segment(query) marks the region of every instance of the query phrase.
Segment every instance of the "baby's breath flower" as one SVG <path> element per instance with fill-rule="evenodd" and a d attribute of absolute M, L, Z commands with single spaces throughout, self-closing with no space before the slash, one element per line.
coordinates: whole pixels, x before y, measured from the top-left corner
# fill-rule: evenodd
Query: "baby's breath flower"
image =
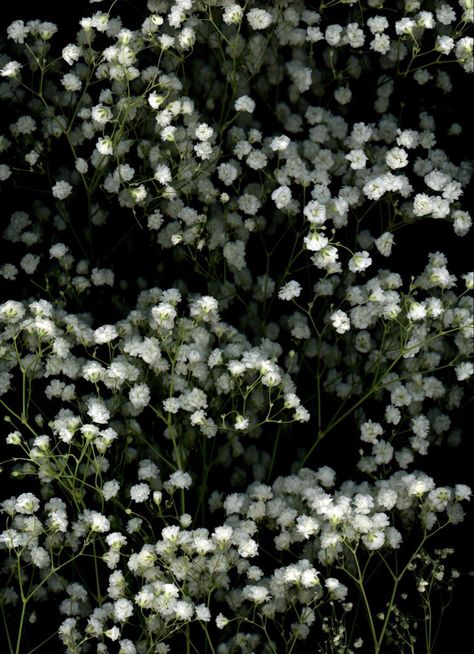
<path fill-rule="evenodd" d="M 273 151 L 277 152 L 281 152 L 286 151 L 290 143 L 290 139 L 285 135 L 274 137 L 270 143 L 270 147 Z"/>
<path fill-rule="evenodd" d="M 168 481 L 164 485 L 167 490 L 173 491 L 173 489 L 189 489 L 192 483 L 192 479 L 188 472 L 177 471 L 172 473 Z"/>
<path fill-rule="evenodd" d="M 353 272 L 360 272 L 365 270 L 371 265 L 372 261 L 370 256 L 368 252 L 364 251 L 360 251 L 355 253 L 352 257 L 349 262 L 349 269 Z"/>
<path fill-rule="evenodd" d="M 330 317 L 331 322 L 334 328 L 338 334 L 342 334 L 346 332 L 350 329 L 350 318 L 345 312 L 341 310 L 336 310 Z"/>
<path fill-rule="evenodd" d="M 247 95 L 243 95 L 238 98 L 235 102 L 234 106 L 235 106 L 236 111 L 241 111 L 250 113 L 254 113 L 253 112 L 256 106 L 254 101 Z"/>
<path fill-rule="evenodd" d="M 267 28 L 271 24 L 273 19 L 271 14 L 265 10 L 261 9 L 253 8 L 247 13 L 246 17 L 252 29 L 257 30 L 263 30 Z"/>
<path fill-rule="evenodd" d="M 15 509 L 18 513 L 27 514 L 32 514 L 38 511 L 40 505 L 39 501 L 34 494 L 27 492 L 29 493 L 23 493 L 20 495 L 18 497 L 15 504 Z"/>
<path fill-rule="evenodd" d="M 19 62 L 15 61 L 10 61 L 3 66 L 0 70 L 0 76 L 8 78 L 16 78 L 22 66 Z"/>
<path fill-rule="evenodd" d="M 216 617 L 215 621 L 218 629 L 222 629 L 229 623 L 229 619 L 225 617 L 222 613 L 219 613 Z"/>
<path fill-rule="evenodd" d="M 244 417 L 245 416 L 238 415 L 235 420 L 234 424 L 234 428 L 237 430 L 244 430 L 248 428 L 249 424 L 249 419 Z"/>
<path fill-rule="evenodd" d="M 301 294 L 302 288 L 300 284 L 294 280 L 291 280 L 281 287 L 279 292 L 278 297 L 283 300 L 290 300 L 297 297 Z"/>
<path fill-rule="evenodd" d="M 18 322 L 22 319 L 26 312 L 25 308 L 23 306 L 19 301 L 9 300 L 0 305 L 0 321 L 10 323 L 14 323 Z"/>
<path fill-rule="evenodd" d="M 66 181 L 62 180 L 56 183 L 52 188 L 52 192 L 54 197 L 60 200 L 64 200 L 71 195 L 73 189 L 72 185 Z"/>

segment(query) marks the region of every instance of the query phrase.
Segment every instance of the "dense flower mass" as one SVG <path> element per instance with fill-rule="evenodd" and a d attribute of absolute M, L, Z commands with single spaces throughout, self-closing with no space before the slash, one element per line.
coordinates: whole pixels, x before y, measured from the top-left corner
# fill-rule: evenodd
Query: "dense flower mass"
<path fill-rule="evenodd" d="M 472 492 L 461 470 L 445 470 L 439 480 L 431 464 L 465 442 L 462 426 L 474 375 L 474 276 L 460 254 L 473 224 L 468 201 L 474 165 L 462 143 L 470 127 L 458 94 L 474 71 L 471 1 L 330 2 L 201 0 L 91 0 L 54 22 L 29 16 L 12 5 L 0 39 L 0 189 L 3 207 L 0 314 L 0 402 L 3 414 L 0 516 L 0 609 L 3 615 L 0 639 L 10 654 L 37 652 L 146 654 L 190 651 L 214 654 L 335 654 L 434 651 L 440 620 L 459 576 L 444 528 L 462 523 Z"/>

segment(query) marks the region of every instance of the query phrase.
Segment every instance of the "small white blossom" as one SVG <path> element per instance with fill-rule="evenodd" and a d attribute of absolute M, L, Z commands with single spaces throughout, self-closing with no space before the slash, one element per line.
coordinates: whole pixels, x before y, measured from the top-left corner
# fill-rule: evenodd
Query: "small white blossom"
<path fill-rule="evenodd" d="M 282 209 L 290 204 L 292 199 L 291 189 L 285 185 L 279 187 L 272 192 L 271 197 L 275 204 L 278 209 Z"/>
<path fill-rule="evenodd" d="M 245 416 L 238 415 L 235 420 L 234 424 L 234 428 L 237 430 L 244 430 L 248 428 L 249 424 L 249 419 L 244 417 Z"/>
<path fill-rule="evenodd" d="M 350 330 L 350 318 L 345 312 L 341 310 L 336 310 L 330 317 L 331 323 L 338 334 L 342 334 Z"/>
<path fill-rule="evenodd" d="M 408 156 L 405 150 L 399 147 L 395 147 L 388 151 L 385 158 L 387 164 L 391 169 L 404 168 L 408 163 Z"/>
<path fill-rule="evenodd" d="M 11 61 L 6 64 L 0 69 L 0 76 L 8 78 L 13 78 L 17 76 L 22 66 L 19 62 Z"/>
<path fill-rule="evenodd" d="M 247 95 L 243 95 L 238 98 L 235 102 L 235 109 L 238 111 L 242 111 L 250 113 L 253 113 L 256 105 L 254 101 Z"/>
<path fill-rule="evenodd" d="M 267 28 L 272 23 L 273 19 L 271 14 L 265 10 L 261 9 L 253 8 L 248 12 L 246 17 L 252 29 L 257 30 L 262 30 Z"/>
<path fill-rule="evenodd" d="M 134 485 L 130 488 L 130 496 L 132 500 L 137 503 L 141 503 L 146 501 L 149 497 L 151 492 L 149 485 L 145 483 L 142 483 Z"/>
<path fill-rule="evenodd" d="M 52 188 L 52 192 L 54 197 L 60 200 L 64 200 L 71 195 L 73 189 L 72 185 L 66 181 L 62 180 L 56 183 Z"/>
<path fill-rule="evenodd" d="M 354 254 L 349 261 L 349 269 L 353 272 L 360 272 L 365 270 L 372 264 L 372 260 L 367 251 L 361 251 Z"/>
<path fill-rule="evenodd" d="M 296 280 L 292 280 L 287 282 L 284 286 L 279 289 L 278 297 L 282 300 L 291 300 L 294 298 L 299 297 L 302 289 L 300 284 Z"/>

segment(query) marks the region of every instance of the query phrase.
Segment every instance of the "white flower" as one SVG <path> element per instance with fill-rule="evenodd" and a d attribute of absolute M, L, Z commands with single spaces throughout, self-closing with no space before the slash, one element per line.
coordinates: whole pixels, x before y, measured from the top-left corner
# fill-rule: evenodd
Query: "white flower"
<path fill-rule="evenodd" d="M 387 180 L 383 177 L 379 176 L 365 183 L 362 189 L 363 193 L 371 200 L 379 200 L 385 193 L 388 189 Z"/>
<path fill-rule="evenodd" d="M 110 523 L 108 519 L 102 514 L 96 511 L 90 511 L 87 516 L 86 519 L 90 527 L 91 531 L 99 533 L 107 533 L 110 529 Z"/>
<path fill-rule="evenodd" d="M 334 93 L 334 97 L 337 102 L 342 105 L 348 104 L 352 98 L 352 93 L 349 87 L 345 86 L 346 87 L 340 87 L 336 89 Z"/>
<path fill-rule="evenodd" d="M 320 225 L 324 224 L 326 220 L 326 207 L 322 204 L 316 200 L 312 200 L 303 208 L 303 213 L 307 219 L 311 224 Z"/>
<path fill-rule="evenodd" d="M 469 231 L 472 225 L 472 219 L 470 215 L 465 211 L 455 210 L 452 214 L 454 221 L 453 225 L 456 235 L 461 236 L 465 236 Z"/>
<path fill-rule="evenodd" d="M 308 422 L 310 419 L 310 415 L 309 411 L 302 406 L 298 406 L 295 411 L 293 415 L 293 419 L 299 422 Z"/>
<path fill-rule="evenodd" d="M 370 531 L 362 536 L 362 540 L 366 547 L 370 550 L 375 550 L 380 549 L 383 545 L 385 541 L 385 536 L 383 531 L 376 530 L 378 531 Z"/>
<path fill-rule="evenodd" d="M 244 417 L 238 414 L 235 420 L 234 427 L 237 430 L 246 430 L 249 425 L 249 419 Z"/>
<path fill-rule="evenodd" d="M 294 298 L 299 297 L 302 289 L 300 284 L 296 280 L 291 280 L 282 287 L 280 289 L 278 296 L 281 300 L 291 300 Z"/>
<path fill-rule="evenodd" d="M 270 147 L 273 151 L 277 152 L 281 152 L 285 151 L 288 147 L 290 143 L 290 139 L 285 135 L 274 137 L 270 143 Z"/>
<path fill-rule="evenodd" d="M 416 301 L 412 301 L 407 312 L 407 318 L 414 321 L 419 320 L 423 320 L 426 315 L 426 309 L 425 305 L 421 303 Z"/>
<path fill-rule="evenodd" d="M 141 202 L 146 198 L 147 194 L 147 192 L 144 185 L 142 184 L 141 184 L 137 186 L 130 189 L 129 190 L 132 201 L 137 203 Z"/>
<path fill-rule="evenodd" d="M 376 239 L 375 239 L 374 243 L 377 249 L 381 255 L 386 257 L 390 256 L 394 242 L 394 238 L 393 234 L 389 232 L 386 232 Z"/>
<path fill-rule="evenodd" d="M 248 215 L 256 215 L 261 206 L 260 200 L 253 194 L 245 193 L 238 198 L 238 203 L 239 209 L 243 212 Z"/>
<path fill-rule="evenodd" d="M 470 487 L 464 484 L 455 484 L 455 499 L 458 501 L 469 501 L 472 494 L 472 491 Z"/>
<path fill-rule="evenodd" d="M 402 168 L 406 166 L 408 162 L 408 156 L 405 150 L 399 147 L 395 147 L 387 152 L 385 159 L 388 166 L 392 169 Z"/>
<path fill-rule="evenodd" d="M 172 473 L 168 481 L 169 482 L 165 482 L 165 489 L 189 489 L 192 483 L 192 479 L 188 472 L 177 471 Z"/>
<path fill-rule="evenodd" d="M 372 261 L 370 257 L 368 252 L 364 251 L 359 251 L 354 254 L 349 261 L 349 269 L 353 272 L 360 272 L 365 270 L 371 265 Z"/>
<path fill-rule="evenodd" d="M 390 37 L 386 34 L 381 34 L 377 33 L 379 34 L 375 34 L 374 39 L 370 43 L 370 48 L 375 52 L 381 54 L 385 54 L 389 51 L 391 46 Z"/>
<path fill-rule="evenodd" d="M 296 523 L 296 531 L 304 537 L 302 538 L 308 539 L 312 535 L 318 531 L 319 527 L 319 523 L 312 517 L 307 515 L 298 516 Z"/>
<path fill-rule="evenodd" d="M 278 209 L 282 209 L 290 204 L 292 199 L 291 189 L 285 185 L 277 188 L 272 192 L 271 197 L 275 204 Z"/>
<path fill-rule="evenodd" d="M 99 152 L 101 154 L 105 156 L 112 155 L 113 153 L 113 140 L 109 137 L 100 137 L 96 144 L 96 148 Z"/>
<path fill-rule="evenodd" d="M 344 600 L 348 592 L 348 588 L 338 580 L 336 578 L 328 577 L 325 581 L 325 585 L 329 592 L 331 596 L 335 599 L 340 600 Z"/>
<path fill-rule="evenodd" d="M 341 310 L 336 310 L 330 317 L 331 322 L 333 326 L 338 334 L 342 334 L 346 332 L 350 329 L 350 318 L 345 312 Z"/>
<path fill-rule="evenodd" d="M 446 35 L 439 35 L 436 40 L 435 49 L 442 54 L 447 55 L 452 51 L 455 45 L 455 41 L 450 36 Z"/>
<path fill-rule="evenodd" d="M 62 57 L 70 66 L 79 59 L 81 54 L 81 50 L 77 45 L 73 44 L 69 44 L 63 48 L 62 53 Z"/>
<path fill-rule="evenodd" d="M 455 371 L 456 377 L 458 381 L 463 381 L 470 378 L 474 373 L 474 363 L 466 361 L 462 363 L 455 367 Z"/>
<path fill-rule="evenodd" d="M 272 23 L 273 19 L 271 14 L 265 10 L 261 9 L 254 8 L 249 11 L 246 16 L 249 23 L 253 30 L 261 30 L 265 29 Z"/>
<path fill-rule="evenodd" d="M 196 619 L 203 622 L 209 622 L 211 619 L 211 613 L 209 609 L 207 608 L 205 604 L 201 604 L 196 606 L 195 605 L 195 609 Z"/>
<path fill-rule="evenodd" d="M 63 243 L 57 243 L 50 247 L 49 252 L 50 257 L 54 259 L 58 259 L 59 260 L 64 258 L 68 251 L 68 247 Z"/>
<path fill-rule="evenodd" d="M 177 312 L 173 305 L 167 302 L 162 302 L 157 306 L 152 308 L 151 312 L 153 320 L 155 321 L 158 326 L 166 330 L 170 330 L 173 328 L 175 319 L 177 316 Z"/>
<path fill-rule="evenodd" d="M 196 39 L 196 35 L 194 30 L 190 27 L 184 27 L 178 35 L 178 42 L 181 48 L 184 50 L 190 49 L 194 44 Z"/>
<path fill-rule="evenodd" d="M 229 619 L 225 617 L 222 613 L 219 613 L 216 618 L 216 625 L 218 629 L 222 629 L 229 623 Z"/>
<path fill-rule="evenodd" d="M 101 286 L 106 285 L 113 286 L 114 280 L 114 273 L 109 269 L 103 269 L 93 268 L 91 275 L 91 279 L 92 283 L 96 286 Z"/>
<path fill-rule="evenodd" d="M 359 149 L 352 149 L 345 157 L 349 162 L 350 160 L 350 165 L 351 169 L 355 170 L 359 170 L 365 168 L 367 160 L 368 159 L 363 150 Z"/>
<path fill-rule="evenodd" d="M 117 626 L 113 626 L 105 631 L 104 635 L 114 642 L 115 641 L 117 641 L 120 637 L 120 630 Z"/>
<path fill-rule="evenodd" d="M 27 493 L 23 493 L 20 495 L 18 497 L 15 504 L 15 508 L 16 512 L 24 514 L 33 514 L 39 509 L 40 503 L 36 496 L 29 492 Z"/>
<path fill-rule="evenodd" d="M 313 568 L 309 568 L 304 570 L 301 574 L 301 585 L 305 588 L 311 588 L 315 586 L 320 585 L 319 577 L 319 573 Z"/>
<path fill-rule="evenodd" d="M 25 26 L 24 21 L 22 20 L 15 20 L 8 26 L 7 31 L 8 38 L 12 39 L 16 43 L 23 44 L 30 30 L 29 26 Z"/>
<path fill-rule="evenodd" d="M 221 163 L 217 169 L 218 177 L 224 184 L 228 186 L 232 184 L 238 176 L 239 172 L 236 166 L 229 163 Z"/>
<path fill-rule="evenodd" d="M 424 216 L 430 214 L 433 210 L 433 200 L 429 195 L 422 193 L 416 195 L 414 200 L 413 207 L 413 214 L 418 217 Z"/>
<path fill-rule="evenodd" d="M 137 503 L 145 502 L 149 498 L 151 490 L 147 483 L 140 483 L 133 485 L 130 489 L 130 494 L 131 500 Z"/>
<path fill-rule="evenodd" d="M 377 16 L 372 17 L 367 20 L 367 24 L 372 34 L 380 33 L 387 29 L 389 25 L 387 18 L 378 14 Z"/>
<path fill-rule="evenodd" d="M 133 605 L 131 601 L 125 598 L 121 598 L 116 600 L 113 607 L 115 621 L 116 620 L 119 622 L 124 622 L 133 615 Z"/>
<path fill-rule="evenodd" d="M 407 489 L 409 496 L 415 496 L 420 497 L 428 492 L 434 488 L 434 481 L 429 477 L 423 477 L 425 478 L 416 479 L 410 483 Z"/>
<path fill-rule="evenodd" d="M 117 496 L 120 489 L 120 483 L 115 479 L 109 480 L 111 481 L 106 481 L 102 487 L 102 494 L 106 501 L 111 499 Z"/>
<path fill-rule="evenodd" d="M 117 330 L 114 325 L 104 325 L 94 330 L 94 340 L 96 344 L 103 344 L 108 343 L 117 338 L 118 334 Z"/>
<path fill-rule="evenodd" d="M 328 238 L 321 233 L 314 230 L 309 232 L 308 236 L 304 237 L 304 242 L 308 250 L 317 252 L 321 250 L 327 246 L 329 242 Z"/>
<path fill-rule="evenodd" d="M 20 63 L 16 61 L 11 61 L 6 64 L 0 69 L 0 76 L 10 78 L 16 77 L 22 67 Z"/>
<path fill-rule="evenodd" d="M 28 115 L 24 115 L 19 117 L 17 121 L 11 126 L 11 130 L 25 135 L 32 134 L 36 129 L 36 121 L 32 117 Z"/>
<path fill-rule="evenodd" d="M 198 140 L 203 141 L 207 141 L 212 138 L 214 131 L 207 123 L 199 123 L 196 127 L 194 133 Z"/>
<path fill-rule="evenodd" d="M 12 174 L 12 172 L 9 166 L 5 164 L 0 164 L 0 181 L 6 181 Z"/>
<path fill-rule="evenodd" d="M 0 305 L 0 321 L 11 323 L 19 322 L 23 317 L 26 311 L 22 304 L 19 301 L 9 300 L 4 303 Z"/>
<path fill-rule="evenodd" d="M 52 188 L 52 192 L 54 197 L 60 200 L 63 200 L 70 196 L 73 189 L 72 185 L 65 181 L 60 179 Z"/>
<path fill-rule="evenodd" d="M 88 165 L 87 161 L 82 158 L 77 158 L 75 162 L 75 167 L 77 171 L 81 174 L 86 174 L 88 169 Z"/>
<path fill-rule="evenodd" d="M 247 165 L 254 170 L 261 170 L 265 168 L 267 164 L 267 158 L 263 151 L 254 150 L 247 156 L 246 161 Z"/>
<path fill-rule="evenodd" d="M 343 29 L 341 25 L 336 24 L 332 24 L 327 27 L 324 35 L 327 42 L 330 46 L 337 46 L 341 43 Z"/>
<path fill-rule="evenodd" d="M 258 554 L 258 545 L 253 539 L 249 538 L 240 543 L 238 547 L 238 553 L 244 558 L 252 558 Z"/>
<path fill-rule="evenodd" d="M 143 383 L 141 384 L 137 384 L 132 387 L 129 392 L 129 399 L 134 408 L 141 409 L 148 405 L 150 401 L 151 395 L 149 387 Z"/>
<path fill-rule="evenodd" d="M 34 565 L 35 565 L 39 568 L 46 568 L 51 565 L 51 561 L 49 552 L 42 547 L 38 546 L 35 546 L 30 549 L 31 555 L 31 559 Z"/>
<path fill-rule="evenodd" d="M 101 399 L 92 398 L 87 401 L 87 414 L 91 417 L 92 421 L 98 424 L 106 424 L 110 417 L 110 413 Z"/>
<path fill-rule="evenodd" d="M 243 15 L 243 10 L 240 6 L 236 4 L 231 4 L 233 5 L 226 6 L 223 15 L 223 19 L 226 24 L 239 24 L 242 19 Z"/>
<path fill-rule="evenodd" d="M 60 80 L 62 84 L 68 92 L 75 92 L 79 91 L 82 87 L 82 81 L 78 76 L 73 73 L 67 73 Z"/>
<path fill-rule="evenodd" d="M 383 429 L 380 423 L 374 422 L 372 420 L 368 420 L 362 424 L 360 429 L 361 435 L 361 440 L 365 442 L 372 443 L 377 442 L 378 436 L 383 435 Z"/>
<path fill-rule="evenodd" d="M 175 414 L 179 411 L 180 407 L 180 402 L 178 398 L 173 397 L 169 398 L 168 398 L 163 401 L 163 407 L 165 411 L 170 413 Z"/>
<path fill-rule="evenodd" d="M 214 297 L 210 296 L 204 296 L 190 304 L 190 315 L 193 317 L 198 318 L 207 322 L 212 321 L 212 318 L 215 318 L 218 314 L 218 301 Z"/>
<path fill-rule="evenodd" d="M 269 591 L 263 586 L 252 585 L 248 585 L 243 588 L 242 595 L 244 598 L 256 604 L 260 604 L 266 601 L 269 597 Z"/>
<path fill-rule="evenodd" d="M 191 620 L 194 612 L 194 607 L 193 603 L 188 601 L 181 600 L 176 602 L 175 608 L 176 618 L 180 620 L 184 620 L 187 621 Z"/>
<path fill-rule="evenodd" d="M 234 106 L 237 111 L 242 111 L 250 113 L 254 113 L 253 112 L 256 106 L 254 101 L 247 95 L 243 95 L 238 98 L 235 102 Z"/>

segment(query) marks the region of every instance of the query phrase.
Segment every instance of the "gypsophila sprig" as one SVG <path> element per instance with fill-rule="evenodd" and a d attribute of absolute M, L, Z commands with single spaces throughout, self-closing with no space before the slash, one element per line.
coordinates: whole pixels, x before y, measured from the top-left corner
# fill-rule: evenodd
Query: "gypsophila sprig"
<path fill-rule="evenodd" d="M 0 192 L 3 204 L 0 316 L 1 489 L 0 508 L 0 640 L 8 654 L 114 652 L 129 654 L 182 652 L 262 654 L 371 654 L 445 651 L 443 612 L 451 600 L 458 608 L 467 562 L 456 556 L 473 483 L 466 435 L 474 371 L 474 313 L 470 200 L 473 160 L 467 144 L 473 133 L 465 95 L 473 69 L 472 2 L 355 2 L 147 0 L 134 6 L 124 0 L 92 0 L 59 9 L 56 23 L 29 15 L 21 3 L 5 5 L 0 47 Z M 462 637 L 457 610 L 451 612 L 451 631 Z"/>

